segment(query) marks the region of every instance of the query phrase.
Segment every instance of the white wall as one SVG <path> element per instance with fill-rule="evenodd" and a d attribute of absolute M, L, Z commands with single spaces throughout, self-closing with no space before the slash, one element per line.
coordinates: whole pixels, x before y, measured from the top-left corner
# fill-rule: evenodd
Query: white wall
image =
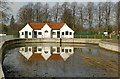
<path fill-rule="evenodd" d="M 25 38 L 25 32 L 26 30 L 28 33 L 28 38 L 32 38 L 32 33 L 33 29 L 31 28 L 29 24 L 27 24 L 24 28 L 19 31 L 19 34 L 20 38 Z M 29 31 L 30 33 L 31 31 L 31 35 L 29 35 Z M 24 34 L 24 35 L 22 35 L 22 31 Z"/>
<path fill-rule="evenodd" d="M 60 30 L 61 38 L 74 38 L 74 31 L 65 24 L 64 24 L 62 28 Z M 66 35 L 66 31 L 68 31 L 68 35 Z M 62 32 L 64 32 L 64 35 L 62 35 Z M 72 35 L 70 35 L 70 32 L 72 32 Z"/>
<path fill-rule="evenodd" d="M 43 37 L 44 38 L 51 38 L 51 29 L 46 23 L 42 29 L 41 29 Z M 46 29 L 48 31 L 49 32 L 45 33 Z"/>
<path fill-rule="evenodd" d="M 43 35 L 42 36 L 43 33 L 42 32 L 42 30 L 35 30 L 33 31 L 37 31 L 37 39 L 38 38 L 43 38 Z M 41 32 L 42 34 L 40 35 L 38 33 Z"/>

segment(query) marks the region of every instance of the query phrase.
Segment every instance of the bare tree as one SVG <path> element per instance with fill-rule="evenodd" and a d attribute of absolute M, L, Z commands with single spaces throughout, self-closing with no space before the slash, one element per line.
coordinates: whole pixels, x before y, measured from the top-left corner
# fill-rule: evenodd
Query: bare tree
<path fill-rule="evenodd" d="M 43 12 L 44 22 L 48 22 L 50 18 L 49 17 L 49 5 L 50 4 L 46 3 L 43 8 L 45 10 Z"/>
<path fill-rule="evenodd" d="M 95 16 L 96 14 L 96 21 L 97 19 L 96 24 L 97 24 L 96 27 L 96 31 L 101 32 L 102 32 L 104 27 L 103 28 L 104 24 L 104 3 L 103 2 L 99 2 L 96 6 L 96 11 Z"/>
<path fill-rule="evenodd" d="M 62 10 L 63 12 L 61 18 L 62 16 L 62 22 L 64 22 L 74 30 L 74 28 L 72 26 L 72 19 L 70 18 L 74 18 L 72 16 L 72 10 L 70 8 L 70 4 L 68 2 L 64 2 L 62 5 Z"/>
<path fill-rule="evenodd" d="M 2 22 L 3 23 L 8 21 L 9 20 L 9 16 L 10 14 L 9 15 L 10 9 L 8 5 L 8 2 L 6 0 L 2 1 L 4 0 L 0 0 L 0 24 Z"/>
<path fill-rule="evenodd" d="M 120 1 L 116 3 L 115 8 L 116 12 L 115 10 L 116 14 L 116 21 L 117 27 L 118 29 L 116 30 L 120 30 Z"/>
<path fill-rule="evenodd" d="M 104 5 L 105 13 L 104 11 L 105 15 L 105 28 L 107 32 L 111 32 L 110 21 L 110 15 L 112 10 L 113 4 L 112 2 L 106 2 Z"/>
<path fill-rule="evenodd" d="M 86 7 L 87 12 L 86 10 L 87 14 L 87 18 L 89 29 L 88 28 L 89 32 L 90 32 L 94 31 L 92 30 L 93 26 L 92 28 L 93 23 L 93 19 L 94 9 L 94 3 L 92 2 L 88 2 L 87 6 Z"/>
<path fill-rule="evenodd" d="M 72 2 L 71 6 L 72 12 L 72 19 L 71 17 L 72 21 L 72 26 L 75 31 L 76 25 L 76 14 L 77 10 L 76 12 L 77 7 L 77 3 L 76 2 Z"/>
<path fill-rule="evenodd" d="M 42 3 L 38 2 L 34 5 L 34 21 L 37 22 L 42 22 L 43 20 L 43 13 L 44 15 L 43 11 L 43 7 Z"/>
<path fill-rule="evenodd" d="M 79 31 L 82 32 L 84 27 L 83 28 L 84 22 L 84 20 L 85 8 L 84 4 L 80 3 L 77 8 L 77 13 L 76 17 L 79 17 L 76 19 L 77 23 L 78 24 L 76 24 Z M 77 21 L 77 19 L 78 19 L 78 20 Z"/>
<path fill-rule="evenodd" d="M 51 12 L 51 16 L 54 22 L 60 22 L 59 17 L 60 19 L 60 12 L 61 8 L 58 2 L 52 7 L 50 14 Z"/>
<path fill-rule="evenodd" d="M 28 3 L 28 4 L 19 9 L 19 15 L 18 13 L 19 19 L 19 21 L 25 24 L 31 22 L 35 21 L 34 20 L 33 6 L 33 3 Z"/>

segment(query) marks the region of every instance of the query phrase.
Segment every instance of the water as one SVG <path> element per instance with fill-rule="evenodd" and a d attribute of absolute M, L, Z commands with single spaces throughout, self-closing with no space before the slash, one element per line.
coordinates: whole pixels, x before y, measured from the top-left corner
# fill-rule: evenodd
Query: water
<path fill-rule="evenodd" d="M 6 49 L 4 52 L 6 53 L 4 57 L 3 65 L 3 69 L 6 77 L 118 77 L 118 53 L 114 52 L 113 52 L 99 48 L 97 45 L 82 44 L 76 45 L 63 45 L 61 46 L 57 44 L 45 44 L 41 43 L 43 44 L 34 44 L 24 45 L 20 47 L 18 47 L 12 48 L 8 50 Z"/>

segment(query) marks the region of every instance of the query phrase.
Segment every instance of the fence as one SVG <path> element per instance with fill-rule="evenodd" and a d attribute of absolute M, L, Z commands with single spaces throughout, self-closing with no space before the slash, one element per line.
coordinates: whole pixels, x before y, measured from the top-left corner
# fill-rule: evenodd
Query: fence
<path fill-rule="evenodd" d="M 88 38 L 101 39 L 120 39 L 120 35 L 119 34 L 115 35 L 111 35 L 111 38 L 110 36 L 106 36 L 102 34 L 83 34 L 85 35 L 80 34 L 78 35 L 73 36 L 76 38 L 86 38 L 90 39 Z"/>

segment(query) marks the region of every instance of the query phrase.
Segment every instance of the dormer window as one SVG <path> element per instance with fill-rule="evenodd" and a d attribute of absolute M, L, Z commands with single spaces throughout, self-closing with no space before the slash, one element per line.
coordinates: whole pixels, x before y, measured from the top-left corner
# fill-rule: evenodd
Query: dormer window
<path fill-rule="evenodd" d="M 46 33 L 48 33 L 47 29 L 45 32 Z"/>

